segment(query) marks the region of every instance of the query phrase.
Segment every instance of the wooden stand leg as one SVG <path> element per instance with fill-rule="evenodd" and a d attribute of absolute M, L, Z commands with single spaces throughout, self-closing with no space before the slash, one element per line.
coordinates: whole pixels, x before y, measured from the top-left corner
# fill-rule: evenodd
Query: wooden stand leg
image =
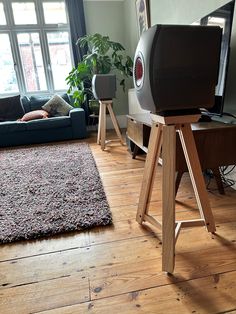
<path fill-rule="evenodd" d="M 195 194 L 201 217 L 205 220 L 206 227 L 209 232 L 215 232 L 215 224 L 213 216 L 211 210 L 206 189 L 205 184 L 202 173 L 202 171 L 193 135 L 190 124 L 184 124 L 179 127 L 180 138 L 184 153 L 189 172 Z"/>
<path fill-rule="evenodd" d="M 122 140 L 122 135 L 118 124 L 117 119 L 114 113 L 110 102 L 109 104 L 108 102 L 107 106 L 112 122 L 114 126 L 114 128 L 118 137 L 119 138 L 122 145 L 124 145 L 123 138 Z"/>
<path fill-rule="evenodd" d="M 175 241 L 175 158 L 176 138 L 176 134 L 175 125 L 169 126 L 163 126 L 163 134 L 162 157 L 162 165 L 163 169 L 162 182 L 162 270 L 167 272 L 172 273 L 174 269 Z"/>
<path fill-rule="evenodd" d="M 104 150 L 105 148 L 106 132 L 106 104 L 105 104 L 102 102 L 100 102 L 100 111 L 99 115 L 100 125 L 100 139 L 101 149 Z M 101 119 L 100 117 L 101 114 Z"/>
<path fill-rule="evenodd" d="M 162 125 L 158 126 L 159 124 L 153 123 L 150 136 L 148 148 L 148 152 L 146 158 L 142 183 L 137 213 L 136 219 L 138 223 L 142 224 L 144 217 L 148 210 L 147 205 L 150 198 L 152 192 L 153 182 L 155 177 L 157 162 L 160 154 L 162 135 Z"/>
<path fill-rule="evenodd" d="M 98 129 L 97 140 L 97 144 L 100 145 L 101 137 L 101 119 L 102 115 L 101 108 L 101 104 L 100 102 L 99 110 L 99 114 Z"/>

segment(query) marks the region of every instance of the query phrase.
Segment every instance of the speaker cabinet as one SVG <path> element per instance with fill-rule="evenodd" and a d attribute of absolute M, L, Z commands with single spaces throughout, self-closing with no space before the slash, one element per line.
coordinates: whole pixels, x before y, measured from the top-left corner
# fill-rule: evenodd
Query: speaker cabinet
<path fill-rule="evenodd" d="M 115 75 L 105 74 L 96 74 L 98 75 L 94 75 L 92 81 L 92 90 L 95 98 L 99 100 L 109 100 L 115 98 L 116 88 L 116 77 Z"/>
<path fill-rule="evenodd" d="M 137 97 L 142 108 L 151 112 L 166 115 L 173 113 L 194 111 L 194 109 L 203 108 L 209 108 L 214 105 L 215 95 L 215 86 L 217 85 L 221 44 L 222 31 L 220 27 L 214 27 L 182 25 L 155 25 L 142 34 L 135 53 L 133 75 Z"/>

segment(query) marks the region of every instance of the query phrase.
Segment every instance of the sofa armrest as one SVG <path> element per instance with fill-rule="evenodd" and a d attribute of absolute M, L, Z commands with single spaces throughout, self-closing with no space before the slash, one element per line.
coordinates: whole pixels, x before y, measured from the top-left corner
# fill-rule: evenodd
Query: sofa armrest
<path fill-rule="evenodd" d="M 71 119 L 73 134 L 73 138 L 84 138 L 87 136 L 87 132 L 85 118 L 85 113 L 83 109 L 81 108 L 74 108 L 70 110 L 69 115 Z"/>

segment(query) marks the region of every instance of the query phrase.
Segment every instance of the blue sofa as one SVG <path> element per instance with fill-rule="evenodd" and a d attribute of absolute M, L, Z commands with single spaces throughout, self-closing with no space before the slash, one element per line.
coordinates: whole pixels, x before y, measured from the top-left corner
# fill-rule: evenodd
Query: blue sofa
<path fill-rule="evenodd" d="M 2 147 L 40 143 L 85 138 L 87 134 L 85 118 L 85 111 L 81 108 L 72 108 L 69 112 L 68 116 L 62 116 L 50 117 L 46 119 L 40 119 L 28 121 L 20 121 L 16 120 L 12 121 L 4 121 L 0 122 L 0 147 Z M 24 96 L 20 99 L 23 110 L 23 113 L 42 109 L 42 107 L 51 97 L 38 97 L 33 96 L 29 98 Z M 70 100 L 67 94 L 63 94 L 62 98 L 70 104 Z"/>

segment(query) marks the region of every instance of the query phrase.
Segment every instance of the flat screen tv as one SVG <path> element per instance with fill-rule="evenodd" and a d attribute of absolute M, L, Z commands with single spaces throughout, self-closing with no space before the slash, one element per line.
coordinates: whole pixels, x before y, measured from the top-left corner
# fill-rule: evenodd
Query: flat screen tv
<path fill-rule="evenodd" d="M 230 1 L 230 2 L 221 7 L 202 18 L 198 21 L 194 22 L 193 25 L 212 26 L 219 26 L 223 29 L 222 32 L 222 38 L 220 58 L 219 73 L 218 80 L 218 84 L 215 91 L 215 104 L 212 108 L 208 109 L 209 115 L 222 115 L 223 113 L 225 93 L 226 91 L 226 86 L 228 67 L 230 55 L 230 43 L 232 26 L 234 10 L 235 1 Z"/>

